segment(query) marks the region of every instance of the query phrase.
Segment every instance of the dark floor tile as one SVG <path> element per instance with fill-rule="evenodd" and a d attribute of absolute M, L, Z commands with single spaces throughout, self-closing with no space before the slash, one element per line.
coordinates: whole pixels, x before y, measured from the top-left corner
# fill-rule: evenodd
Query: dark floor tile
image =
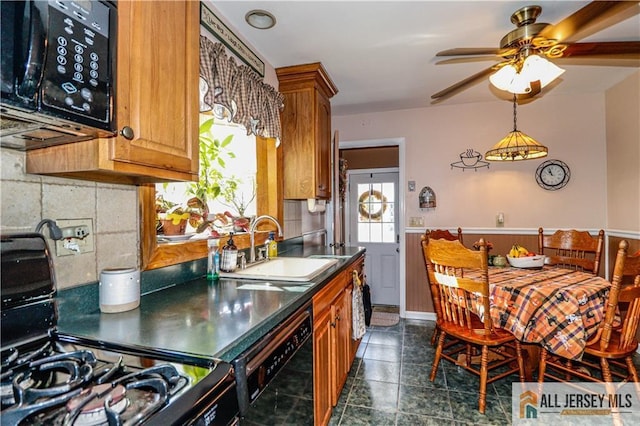
<path fill-rule="evenodd" d="M 379 345 L 371 343 L 368 343 L 365 351 L 363 357 L 365 359 L 370 359 L 382 361 L 394 362 L 398 363 L 402 361 L 401 360 L 402 346 L 395 346 Z"/>
<path fill-rule="evenodd" d="M 450 425 L 453 426 L 453 421 L 449 419 L 405 413 L 400 412 L 397 416 L 397 426 L 412 426 L 416 425 L 425 426 L 446 426 Z"/>
<path fill-rule="evenodd" d="M 503 397 L 507 397 L 511 398 L 512 392 L 512 384 L 515 383 L 520 384 L 519 376 L 514 374 L 507 377 L 494 382 L 491 384 L 493 387 L 497 395 Z"/>
<path fill-rule="evenodd" d="M 347 405 L 341 418 L 340 425 L 345 426 L 371 425 L 372 426 L 395 426 L 396 422 L 396 415 L 395 411 L 390 412 L 378 410 L 371 408 Z"/>
<path fill-rule="evenodd" d="M 417 347 L 422 348 L 431 348 L 435 351 L 435 346 L 432 346 L 430 342 L 430 336 L 421 334 L 412 334 L 404 333 L 404 347 L 407 348 Z"/>
<path fill-rule="evenodd" d="M 398 385 L 389 383 L 356 379 L 352 387 L 347 401 L 347 405 L 354 405 L 372 408 L 377 410 L 388 411 L 393 411 L 397 410 L 398 396 Z"/>
<path fill-rule="evenodd" d="M 373 343 L 369 343 L 364 353 L 363 359 L 374 359 L 380 361 L 396 362 L 400 362 L 402 358 L 402 346 L 397 346 L 377 345 Z"/>
<path fill-rule="evenodd" d="M 400 385 L 398 410 L 403 413 L 414 414 L 452 419 L 451 409 L 448 392 L 443 390 L 430 387 L 411 386 L 405 385 Z"/>
<path fill-rule="evenodd" d="M 447 388 L 450 390 L 461 392 L 477 394 L 479 390 L 479 377 L 461 367 L 456 366 L 445 360 L 440 363 L 444 370 Z M 487 390 L 493 395 L 495 395 L 494 388 L 488 385 Z"/>
<path fill-rule="evenodd" d="M 415 364 L 422 364 L 430 366 L 432 365 L 435 354 L 435 349 L 429 345 L 410 345 L 406 344 L 403 348 L 402 358 L 402 362 L 405 362 Z"/>
<path fill-rule="evenodd" d="M 411 320 L 405 320 L 404 325 L 405 334 L 415 334 L 425 336 L 429 341 L 435 328 L 435 321 Z"/>
<path fill-rule="evenodd" d="M 354 361 L 351 366 L 350 371 L 349 369 L 348 375 L 351 377 L 355 377 L 359 369 L 362 362 L 362 358 L 356 357 Z"/>
<path fill-rule="evenodd" d="M 494 395 L 487 395 L 486 402 L 485 414 L 481 414 L 478 410 L 478 403 L 477 392 L 475 397 L 471 397 L 465 393 L 453 391 L 449 391 L 449 395 L 454 419 L 459 422 L 471 424 L 494 425 L 502 426 L 509 423 L 511 418 L 510 412 L 508 417 L 503 409 L 499 399 Z"/>
<path fill-rule="evenodd" d="M 400 373 L 400 363 L 398 363 L 368 359 L 363 359 L 359 370 L 355 377 L 359 379 L 372 380 L 390 383 L 399 383 Z"/>
<path fill-rule="evenodd" d="M 415 364 L 403 362 L 401 368 L 400 383 L 406 385 L 432 388 L 443 389 L 447 389 L 446 384 L 444 371 L 442 367 L 439 367 L 435 380 L 431 382 L 429 377 L 431 373 L 431 365 Z"/>
<path fill-rule="evenodd" d="M 404 331 L 403 321 L 401 319 L 396 325 L 390 326 L 371 326 L 367 327 L 368 332 L 369 331 L 377 331 L 375 330 L 382 331 L 400 333 Z"/>
<path fill-rule="evenodd" d="M 499 396 L 499 398 L 498 398 L 503 410 L 505 412 L 510 424 L 512 421 L 512 400 L 511 396 Z"/>
<path fill-rule="evenodd" d="M 381 330 L 372 330 L 368 342 L 370 344 L 376 344 L 392 346 L 401 346 L 403 341 L 403 336 L 401 333 L 389 332 Z"/>

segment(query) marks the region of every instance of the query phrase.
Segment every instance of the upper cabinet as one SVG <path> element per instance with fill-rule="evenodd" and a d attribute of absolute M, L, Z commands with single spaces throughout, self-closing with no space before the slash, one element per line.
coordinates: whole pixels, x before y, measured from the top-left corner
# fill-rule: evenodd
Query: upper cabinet
<path fill-rule="evenodd" d="M 119 133 L 117 137 L 92 140 L 34 150 L 27 152 L 27 172 L 107 182 L 132 183 L 196 180 L 198 175 L 199 43 L 199 2 L 185 1 L 159 2 L 133 1 L 118 1 L 118 40 L 116 92 L 116 116 Z"/>
<path fill-rule="evenodd" d="M 330 98 L 337 93 L 337 89 L 320 63 L 302 65 L 286 67 L 276 69 L 279 82 L 279 91 L 285 96 L 285 105 L 281 116 L 282 124 L 282 140 L 284 175 L 284 199 L 331 199 L 331 115 Z"/>

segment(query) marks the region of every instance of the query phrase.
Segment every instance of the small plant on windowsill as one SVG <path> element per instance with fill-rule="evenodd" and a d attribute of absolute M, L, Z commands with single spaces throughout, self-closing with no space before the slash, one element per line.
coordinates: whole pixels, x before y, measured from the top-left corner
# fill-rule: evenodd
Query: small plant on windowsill
<path fill-rule="evenodd" d="M 226 160 L 235 158 L 235 154 L 228 149 L 233 139 L 232 133 L 221 140 L 213 137 L 210 132 L 214 123 L 213 117 L 203 122 L 199 128 L 199 178 L 197 182 L 190 182 L 187 191 L 192 197 L 186 202 L 192 214 L 190 224 L 199 234 L 209 228 L 213 234 L 217 234 L 217 230 L 213 227 L 224 228 L 230 220 L 225 214 L 219 213 L 210 218 L 208 202 L 218 198 L 222 191 L 221 183 L 224 179 L 222 171 L 226 168 Z"/>
<path fill-rule="evenodd" d="M 237 232 L 248 232 L 252 220 L 246 216 L 246 210 L 256 197 L 256 186 L 254 178 L 251 181 L 251 194 L 247 196 L 244 192 L 239 191 L 239 187 L 242 182 L 239 178 L 233 176 L 230 178 L 225 179 L 222 185 L 222 196 L 225 200 L 224 204 L 232 208 L 237 212 L 237 216 L 233 217 L 234 230 Z"/>

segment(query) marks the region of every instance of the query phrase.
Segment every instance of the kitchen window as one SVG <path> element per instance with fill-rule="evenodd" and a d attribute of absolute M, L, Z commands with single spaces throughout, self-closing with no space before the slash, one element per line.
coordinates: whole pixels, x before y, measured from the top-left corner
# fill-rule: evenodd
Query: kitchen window
<path fill-rule="evenodd" d="M 140 185 L 139 194 L 141 228 L 140 233 L 141 257 L 141 269 L 148 270 L 194 260 L 206 257 L 207 253 L 206 240 L 197 240 L 168 244 L 158 244 L 156 234 L 156 212 L 155 208 L 156 188 L 155 184 Z M 281 149 L 276 147 L 276 140 L 272 138 L 265 138 L 257 136 L 255 140 L 256 166 L 256 187 L 261 189 L 257 191 L 255 200 L 256 210 L 256 215 L 268 214 L 274 216 L 282 225 L 283 221 L 283 193 L 281 172 L 282 156 Z M 249 239 L 248 234 L 239 234 L 233 238 L 240 249 L 249 247 Z M 256 242 L 259 243 L 268 235 L 260 236 L 256 235 Z M 268 221 L 264 225 L 269 226 Z"/>

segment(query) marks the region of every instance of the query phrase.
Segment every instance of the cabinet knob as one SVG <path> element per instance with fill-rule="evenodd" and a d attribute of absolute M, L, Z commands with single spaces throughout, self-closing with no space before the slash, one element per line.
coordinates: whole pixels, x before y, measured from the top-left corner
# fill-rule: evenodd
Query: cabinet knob
<path fill-rule="evenodd" d="M 336 326 L 336 322 L 330 322 L 331 327 L 335 328 Z"/>
<path fill-rule="evenodd" d="M 134 137 L 134 132 L 132 128 L 128 126 L 126 126 L 121 129 L 120 134 L 125 138 L 129 140 L 132 140 Z"/>

